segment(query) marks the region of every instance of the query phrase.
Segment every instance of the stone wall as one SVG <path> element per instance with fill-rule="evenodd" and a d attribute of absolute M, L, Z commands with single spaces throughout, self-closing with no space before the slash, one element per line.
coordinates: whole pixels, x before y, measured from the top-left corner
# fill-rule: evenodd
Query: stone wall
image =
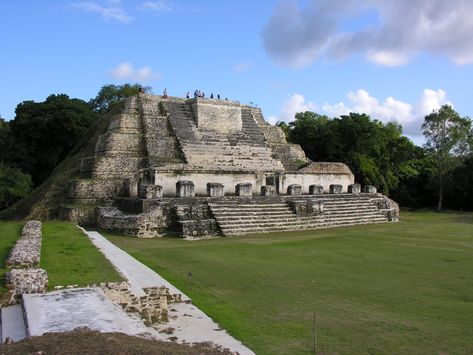
<path fill-rule="evenodd" d="M 46 271 L 38 268 L 40 261 L 42 232 L 41 234 L 41 222 L 37 221 L 28 221 L 23 228 L 20 237 L 11 251 L 6 263 L 7 268 L 14 268 L 6 273 L 5 280 L 6 287 L 10 290 L 8 303 L 14 303 L 18 300 L 20 295 L 24 293 L 39 293 L 46 292 L 48 283 L 48 277 Z"/>
<path fill-rule="evenodd" d="M 151 238 L 163 235 L 169 223 L 163 207 L 159 205 L 155 205 L 145 212 L 138 214 L 128 214 L 124 213 L 115 207 L 103 207 L 99 208 L 98 217 L 98 224 L 99 228 L 131 236 L 135 236 L 141 238 Z"/>
<path fill-rule="evenodd" d="M 42 235 L 41 232 L 41 222 L 37 221 L 28 221 L 22 229 L 21 236 L 17 241 L 15 245 L 11 250 L 5 265 L 9 268 L 15 267 L 18 268 L 31 268 L 38 267 L 40 262 L 41 246 Z"/>
<path fill-rule="evenodd" d="M 82 200 L 94 202 L 98 200 L 110 199 L 119 194 L 123 181 L 122 179 L 79 179 L 68 181 L 67 198 L 73 200 Z"/>
<path fill-rule="evenodd" d="M 147 295 L 137 298 L 131 291 L 130 283 L 125 282 L 105 283 L 100 285 L 105 294 L 111 301 L 116 303 L 122 307 L 124 311 L 130 314 L 135 315 L 140 317 L 146 326 L 156 326 L 161 323 L 168 321 L 168 304 L 181 302 L 181 294 L 171 294 L 166 287 L 152 287 L 143 289 Z"/>
<path fill-rule="evenodd" d="M 42 269 L 13 269 L 6 273 L 5 280 L 5 284 L 7 288 L 13 292 L 14 299 L 18 299 L 19 296 L 24 293 L 43 293 L 47 291 L 48 281 L 48 277 L 46 271 Z"/>
<path fill-rule="evenodd" d="M 288 173 L 280 178 L 280 190 L 283 194 L 291 184 L 298 184 L 302 186 L 302 194 L 309 194 L 310 185 L 319 185 L 323 186 L 324 192 L 328 192 L 331 185 L 337 184 L 343 187 L 342 191 L 346 192 L 349 185 L 354 183 L 354 178 L 352 174 L 332 174 L 328 173 L 314 174 L 308 174 Z"/>
<path fill-rule="evenodd" d="M 252 183 L 255 191 L 260 191 L 262 185 L 264 185 L 265 173 L 222 173 L 217 171 L 213 172 L 186 172 L 182 171 L 178 176 L 175 172 L 166 172 L 156 171 L 154 179 L 156 185 L 159 185 L 163 187 L 163 196 L 168 197 L 172 197 L 176 196 L 176 181 L 180 180 L 187 181 L 192 181 L 194 184 L 194 189 L 196 196 L 207 196 L 207 183 L 220 183 L 224 185 L 225 191 L 226 194 L 230 195 L 235 193 L 235 186 L 239 183 Z"/>
<path fill-rule="evenodd" d="M 205 99 L 201 99 L 197 98 L 192 104 L 192 106 L 196 122 L 199 129 L 210 130 L 214 130 L 221 133 L 227 133 L 241 131 L 242 129 L 241 107 L 239 102 L 217 100 Z"/>

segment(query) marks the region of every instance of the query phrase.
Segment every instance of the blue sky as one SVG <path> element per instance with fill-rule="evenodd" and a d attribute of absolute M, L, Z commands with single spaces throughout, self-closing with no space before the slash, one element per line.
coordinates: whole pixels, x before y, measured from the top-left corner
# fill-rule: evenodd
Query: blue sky
<path fill-rule="evenodd" d="M 253 102 L 262 108 L 267 121 L 291 120 L 295 112 L 308 109 L 333 116 L 352 111 L 369 113 L 372 117 L 385 121 L 396 120 L 402 124 L 406 133 L 418 141 L 423 115 L 445 103 L 451 103 L 461 115 L 472 117 L 471 99 L 473 86 L 473 2 L 464 0 L 399 0 L 395 2 L 387 0 L 339 0 L 241 1 L 129 0 L 52 1 L 1 0 L 0 5 L 0 115 L 8 120 L 13 118 L 16 105 L 25 100 L 43 101 L 49 94 L 63 93 L 86 100 L 94 97 L 102 85 L 112 83 L 138 82 L 153 87 L 153 91 L 159 95 L 166 86 L 170 95 L 181 96 L 198 88 L 208 95 L 212 92 L 244 103 Z"/>

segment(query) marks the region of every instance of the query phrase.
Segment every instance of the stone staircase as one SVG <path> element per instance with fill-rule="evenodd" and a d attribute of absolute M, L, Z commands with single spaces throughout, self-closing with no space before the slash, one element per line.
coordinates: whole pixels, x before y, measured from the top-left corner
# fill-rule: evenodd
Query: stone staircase
<path fill-rule="evenodd" d="M 297 216 L 290 206 L 289 199 L 279 198 L 268 200 L 243 200 L 231 199 L 211 202 L 209 206 L 218 224 L 223 235 L 227 236 L 258 233 L 305 230 L 335 227 L 389 222 L 387 218 L 370 197 L 320 197 L 324 205 L 323 213 L 310 216 Z M 307 198 L 302 195 L 300 199 Z"/>
<path fill-rule="evenodd" d="M 186 102 L 168 101 L 165 105 L 169 115 L 169 121 L 179 142 L 180 147 L 188 164 L 194 168 L 203 170 L 238 171 L 283 171 L 284 167 L 281 162 L 273 158 L 271 149 L 265 144 L 263 136 L 249 110 L 242 110 L 243 131 L 226 134 L 208 130 L 199 129 L 194 120 L 194 116 L 190 106 Z"/>

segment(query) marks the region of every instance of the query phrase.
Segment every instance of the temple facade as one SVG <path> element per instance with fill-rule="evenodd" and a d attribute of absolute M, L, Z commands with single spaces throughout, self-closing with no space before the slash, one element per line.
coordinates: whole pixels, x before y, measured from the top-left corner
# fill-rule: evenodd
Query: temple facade
<path fill-rule="evenodd" d="M 82 160 L 79 177 L 69 182 L 67 200 L 62 209 L 62 217 L 76 222 L 139 237 L 174 235 L 190 238 L 233 235 L 276 231 L 301 230 L 338 226 L 396 221 L 399 213 L 397 203 L 377 193 L 373 186 L 362 187 L 355 183 L 353 174 L 347 166 L 341 163 L 311 162 L 299 145 L 287 143 L 282 129 L 266 123 L 260 109 L 233 101 L 196 98 L 188 99 L 158 96 L 141 93 L 125 100 L 104 118 L 109 120 L 107 131 L 97 139 L 94 155 Z"/>

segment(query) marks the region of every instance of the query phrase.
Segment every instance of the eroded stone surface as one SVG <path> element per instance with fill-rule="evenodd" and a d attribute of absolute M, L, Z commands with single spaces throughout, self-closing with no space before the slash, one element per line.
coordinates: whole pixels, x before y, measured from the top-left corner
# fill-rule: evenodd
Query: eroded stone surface
<path fill-rule="evenodd" d="M 338 194 L 342 193 L 343 186 L 341 185 L 336 184 L 332 184 L 331 186 L 330 184 L 329 192 L 332 194 Z"/>
<path fill-rule="evenodd" d="M 6 267 L 33 268 L 39 266 L 41 249 L 41 241 L 42 237 L 41 230 L 41 222 L 37 221 L 28 221 L 22 229 L 21 236 L 17 241 L 15 245 L 10 252 L 10 254 L 6 262 Z"/>
<path fill-rule="evenodd" d="M 352 193 L 356 194 L 361 192 L 361 185 L 359 184 L 352 184 L 348 185 L 348 193 Z"/>
<path fill-rule="evenodd" d="M 14 269 L 7 272 L 5 279 L 5 284 L 7 288 L 13 291 L 15 296 L 20 295 L 26 293 L 44 293 L 47 289 L 48 283 L 48 279 L 47 272 L 42 269 Z"/>

